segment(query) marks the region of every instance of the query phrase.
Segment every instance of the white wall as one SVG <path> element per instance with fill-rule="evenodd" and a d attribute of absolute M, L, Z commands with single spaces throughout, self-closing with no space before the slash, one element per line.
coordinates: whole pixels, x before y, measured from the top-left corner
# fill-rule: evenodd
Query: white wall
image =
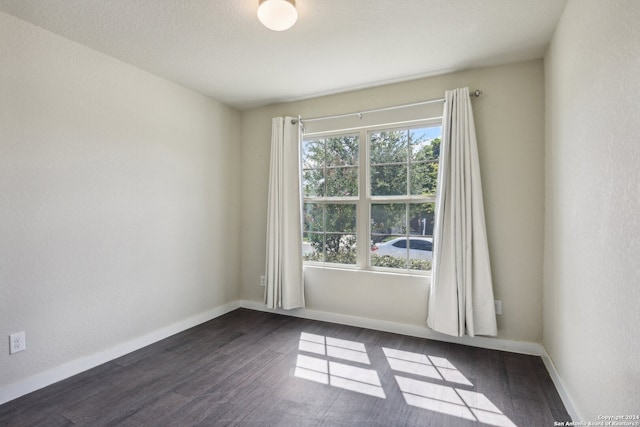
<path fill-rule="evenodd" d="M 570 0 L 564 12 L 545 58 L 546 88 L 546 188 L 544 286 L 544 343 L 582 420 L 596 421 L 598 415 L 638 414 L 640 407 L 640 99 L 640 2 L 633 0 Z"/>
<path fill-rule="evenodd" d="M 239 249 L 237 245 L 239 230 L 239 112 L 126 64 L 0 12 L 0 387 L 104 350 L 238 299 Z M 26 331 L 27 351 L 9 356 L 8 333 Z"/>
<path fill-rule="evenodd" d="M 308 117 L 349 112 L 443 97 L 445 90 L 464 86 L 483 89 L 484 95 L 473 101 L 479 145 L 489 241 L 496 297 L 502 300 L 504 315 L 498 317 L 499 336 L 506 339 L 540 342 L 542 338 L 542 293 L 544 113 L 543 62 L 539 60 L 498 67 L 479 69 L 302 101 L 259 108 L 242 113 L 242 155 L 243 169 L 242 192 L 242 242 L 241 297 L 251 301 L 262 301 L 263 292 L 258 280 L 264 269 L 266 212 L 271 118 L 287 114 Z M 311 309 L 426 327 L 425 323 L 429 280 L 413 276 L 397 276 L 379 273 L 316 268 L 306 268 L 307 307 Z"/>

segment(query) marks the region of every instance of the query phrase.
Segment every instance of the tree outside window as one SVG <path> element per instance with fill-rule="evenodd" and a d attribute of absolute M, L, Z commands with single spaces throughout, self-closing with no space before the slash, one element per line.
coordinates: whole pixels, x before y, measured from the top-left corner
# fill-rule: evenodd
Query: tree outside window
<path fill-rule="evenodd" d="M 425 271 L 431 268 L 431 255 L 440 143 L 440 126 L 420 126 L 422 127 L 363 130 L 349 134 L 310 136 L 303 140 L 304 235 L 303 244 L 305 261 L 358 266 L 364 268 L 387 268 L 411 271 Z M 395 244 L 391 251 L 382 249 L 389 241 Z M 357 226 L 361 224 L 369 224 L 362 229 Z"/>

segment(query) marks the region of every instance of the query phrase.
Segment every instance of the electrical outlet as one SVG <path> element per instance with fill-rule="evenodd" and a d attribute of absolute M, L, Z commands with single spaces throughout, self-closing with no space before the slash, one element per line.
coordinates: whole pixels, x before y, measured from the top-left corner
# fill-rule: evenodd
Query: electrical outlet
<path fill-rule="evenodd" d="M 22 351 L 26 350 L 26 336 L 24 331 L 16 333 L 9 335 L 10 341 L 10 354 L 13 354 Z"/>
<path fill-rule="evenodd" d="M 496 315 L 502 315 L 502 301 L 500 300 L 494 300 L 495 307 L 495 311 Z"/>
<path fill-rule="evenodd" d="M 267 279 L 266 281 L 266 277 L 267 276 L 263 275 L 261 276 L 260 277 L 260 286 L 262 287 L 266 287 Z"/>

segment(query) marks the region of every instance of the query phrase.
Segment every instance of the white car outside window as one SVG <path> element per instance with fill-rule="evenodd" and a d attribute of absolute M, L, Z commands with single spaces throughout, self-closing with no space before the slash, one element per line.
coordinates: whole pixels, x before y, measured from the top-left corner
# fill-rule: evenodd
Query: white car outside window
<path fill-rule="evenodd" d="M 373 253 L 379 256 L 383 256 L 387 255 L 400 258 L 406 258 L 407 254 L 407 239 L 409 242 L 409 259 L 428 260 L 432 260 L 432 254 L 433 242 L 432 238 L 414 237 L 398 237 L 387 241 L 376 244 L 372 249 Z"/>

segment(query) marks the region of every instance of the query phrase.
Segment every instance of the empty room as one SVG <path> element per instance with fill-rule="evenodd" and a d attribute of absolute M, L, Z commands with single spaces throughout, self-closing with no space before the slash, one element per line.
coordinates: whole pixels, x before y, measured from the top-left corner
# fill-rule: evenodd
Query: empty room
<path fill-rule="evenodd" d="M 0 0 L 0 426 L 549 426 L 640 426 L 640 11 L 636 0 Z"/>

